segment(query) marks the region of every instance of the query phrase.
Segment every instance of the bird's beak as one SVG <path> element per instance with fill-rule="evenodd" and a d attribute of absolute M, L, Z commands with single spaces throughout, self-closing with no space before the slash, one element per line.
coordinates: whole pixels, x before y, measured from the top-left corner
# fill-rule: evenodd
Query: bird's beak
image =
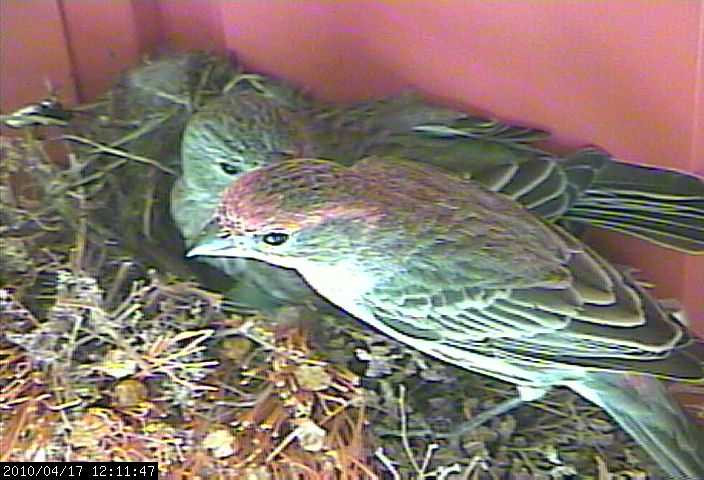
<path fill-rule="evenodd" d="M 248 247 L 252 240 L 247 237 L 228 235 L 225 237 L 216 222 L 210 222 L 203 230 L 194 243 L 194 247 L 189 250 L 186 255 L 187 257 L 200 256 L 235 257 L 246 257 L 252 254 Z"/>

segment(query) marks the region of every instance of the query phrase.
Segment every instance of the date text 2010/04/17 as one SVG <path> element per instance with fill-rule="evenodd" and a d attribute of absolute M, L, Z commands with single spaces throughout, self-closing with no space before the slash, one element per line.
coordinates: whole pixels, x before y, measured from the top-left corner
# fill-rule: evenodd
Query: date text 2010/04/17
<path fill-rule="evenodd" d="M 156 462 L 0 462 L 0 480 L 7 478 L 20 479 L 39 479 L 43 480 L 66 479 L 88 480 L 99 479 L 158 480 L 158 467 Z"/>

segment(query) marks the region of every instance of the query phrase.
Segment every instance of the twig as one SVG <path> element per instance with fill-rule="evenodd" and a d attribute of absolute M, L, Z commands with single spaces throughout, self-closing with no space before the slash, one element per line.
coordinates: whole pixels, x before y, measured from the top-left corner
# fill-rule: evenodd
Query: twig
<path fill-rule="evenodd" d="M 177 175 L 176 171 L 162 165 L 158 162 L 149 158 L 123 151 L 123 150 L 112 148 L 108 146 L 83 137 L 72 135 L 64 135 L 61 137 L 65 140 L 73 141 L 92 146 L 99 151 L 150 165 L 155 167 L 171 175 Z"/>
<path fill-rule="evenodd" d="M 399 401 L 398 399 L 401 427 L 401 441 L 405 452 L 413 467 L 419 475 L 421 480 L 425 474 L 418 464 L 414 457 L 407 434 L 407 419 L 405 401 L 405 397 L 406 391 L 405 386 L 401 384 L 399 387 Z"/>
<path fill-rule="evenodd" d="M 382 447 L 380 447 L 375 451 L 375 455 L 391 474 L 395 480 L 401 480 L 401 476 L 397 469 L 392 462 L 385 454 Z"/>

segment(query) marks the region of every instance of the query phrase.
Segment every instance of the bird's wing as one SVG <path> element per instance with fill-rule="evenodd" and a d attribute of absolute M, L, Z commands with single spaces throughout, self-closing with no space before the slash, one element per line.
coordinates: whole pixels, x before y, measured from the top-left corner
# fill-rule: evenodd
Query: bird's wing
<path fill-rule="evenodd" d="M 395 154 L 448 169 L 466 178 L 471 178 L 493 190 L 510 196 L 538 215 L 553 220 L 566 220 L 571 227 L 588 224 L 629 234 L 669 248 L 696 254 L 704 254 L 704 180 L 693 175 L 660 168 L 649 168 L 617 161 L 605 152 L 592 148 L 586 148 L 564 158 L 550 154 L 538 148 L 537 142 L 547 137 L 546 132 L 511 125 L 480 117 L 466 117 L 445 122 L 439 121 L 416 125 L 411 131 L 387 136 L 370 147 L 367 153 L 380 154 Z"/>
<path fill-rule="evenodd" d="M 576 366 L 613 370 L 638 371 L 666 377 L 697 379 L 704 378 L 701 361 L 693 358 L 687 347 L 691 342 L 684 328 L 665 311 L 625 273 L 618 270 L 594 252 L 557 227 L 551 227 L 569 246 L 570 255 L 564 264 L 570 275 L 570 282 L 524 287 L 509 283 L 479 287 L 475 277 L 462 275 L 467 268 L 467 256 L 462 254 L 462 247 L 454 249 L 445 245 L 440 249 L 430 243 L 421 244 L 415 255 L 425 261 L 408 261 L 402 274 L 392 276 L 364 298 L 363 302 L 376 321 L 409 337 L 496 359 L 501 359 L 511 364 L 558 369 Z"/>
<path fill-rule="evenodd" d="M 657 168 L 645 167 L 610 160 L 596 173 L 592 182 L 586 185 L 563 216 L 563 220 L 580 222 L 617 231 L 648 240 L 659 245 L 694 254 L 704 254 L 704 180 L 693 175 Z M 579 158 L 566 162 L 567 169 L 581 168 Z"/>
<path fill-rule="evenodd" d="M 581 193 L 592 183 L 596 174 L 608 158 L 605 154 L 597 151 L 582 152 L 580 164 L 573 167 L 559 158 L 529 149 L 518 149 L 485 139 L 450 139 L 417 135 L 393 136 L 384 143 L 373 147 L 370 152 L 376 155 L 397 155 L 453 172 L 462 178 L 474 180 L 491 190 L 511 197 L 539 216 L 555 221 L 567 212 Z"/>

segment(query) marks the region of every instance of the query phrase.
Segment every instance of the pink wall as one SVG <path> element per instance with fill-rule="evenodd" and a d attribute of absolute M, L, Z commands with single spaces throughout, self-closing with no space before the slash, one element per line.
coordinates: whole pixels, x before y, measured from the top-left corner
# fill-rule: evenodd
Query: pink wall
<path fill-rule="evenodd" d="M 64 27 L 60 19 L 60 11 L 56 2 L 41 0 L 11 0 L 0 2 L 0 110 L 4 112 L 33 101 L 46 93 L 46 80 L 50 80 L 68 101 L 75 101 L 76 91 L 72 76 L 72 67 L 67 46 Z"/>
<path fill-rule="evenodd" d="M 404 2 L 364 1 L 337 2 L 305 0 L 272 2 L 200 0 L 71 0 L 1 0 L 1 104 L 4 111 L 43 95 L 42 74 L 63 85 L 66 97 L 71 98 L 76 90 L 86 100 L 104 89 L 117 72 L 160 43 L 177 49 L 198 48 L 233 51 L 249 67 L 297 81 L 327 99 L 353 99 L 394 92 L 410 85 L 448 104 L 480 108 L 501 118 L 550 129 L 561 146 L 599 145 L 625 161 L 658 165 L 704 174 L 704 2 L 692 0 L 635 0 L 536 2 L 527 1 L 409 0 Z M 595 240 L 612 259 L 642 268 L 658 285 L 658 295 L 683 298 L 704 335 L 704 257 L 687 257 L 615 235 L 600 235 Z"/>

